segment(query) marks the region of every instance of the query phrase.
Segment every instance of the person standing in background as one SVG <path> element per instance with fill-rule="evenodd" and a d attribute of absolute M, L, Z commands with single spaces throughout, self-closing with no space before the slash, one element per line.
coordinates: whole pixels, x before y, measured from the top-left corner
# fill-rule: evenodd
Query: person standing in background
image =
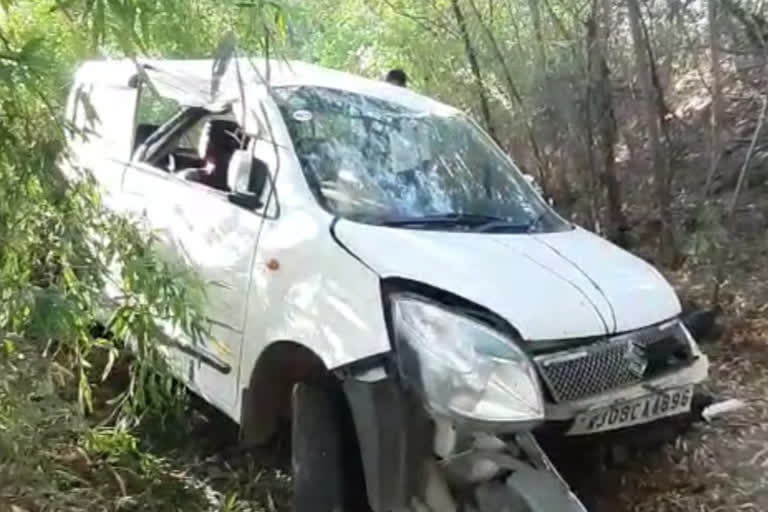
<path fill-rule="evenodd" d="M 402 87 L 407 87 L 407 81 L 408 79 L 406 73 L 401 69 L 393 69 L 388 72 L 386 76 L 385 81 L 391 84 Z"/>

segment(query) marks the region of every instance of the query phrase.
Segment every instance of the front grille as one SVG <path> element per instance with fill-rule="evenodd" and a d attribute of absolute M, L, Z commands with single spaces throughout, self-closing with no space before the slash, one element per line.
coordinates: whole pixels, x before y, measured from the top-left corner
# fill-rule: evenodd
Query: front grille
<path fill-rule="evenodd" d="M 671 369 L 679 367 L 690 362 L 692 355 L 689 343 L 681 325 L 677 321 L 637 331 L 576 348 L 538 356 L 533 359 L 555 403 L 577 400 L 618 388 L 638 383 Z"/>

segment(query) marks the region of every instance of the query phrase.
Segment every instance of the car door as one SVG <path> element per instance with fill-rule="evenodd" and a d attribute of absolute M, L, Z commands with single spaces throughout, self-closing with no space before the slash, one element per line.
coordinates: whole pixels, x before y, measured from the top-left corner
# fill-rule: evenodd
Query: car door
<path fill-rule="evenodd" d="M 191 267 L 206 285 L 207 299 L 205 313 L 210 323 L 210 336 L 201 343 L 187 339 L 181 332 L 166 330 L 173 349 L 169 355 L 173 366 L 189 385 L 208 401 L 226 412 L 232 413 L 237 403 L 239 367 L 246 310 L 246 301 L 261 219 L 251 211 L 231 203 L 228 194 L 203 184 L 183 179 L 177 175 L 144 162 L 133 162 L 126 171 L 123 187 L 124 195 L 133 199 L 134 207 L 145 219 L 158 241 L 158 253 L 169 261 Z"/>
<path fill-rule="evenodd" d="M 184 229 L 174 229 L 175 245 L 174 250 L 183 252 L 183 256 L 205 282 L 207 295 L 207 315 L 210 322 L 210 336 L 195 364 L 194 372 L 194 385 L 204 397 L 225 411 L 233 411 L 237 403 L 240 362 L 247 308 L 247 300 L 258 237 L 262 219 L 251 211 L 230 202 L 226 194 L 199 183 L 181 183 L 174 200 L 176 219 L 184 223 Z"/>
<path fill-rule="evenodd" d="M 159 257 L 174 265 L 187 263 L 182 252 L 176 249 L 177 240 L 185 227 L 176 196 L 179 186 L 176 180 L 167 172 L 139 162 L 132 162 L 126 169 L 123 181 L 121 202 L 125 212 L 132 215 L 146 232 L 150 232 L 157 242 L 154 247 Z M 159 347 L 176 376 L 189 385 L 193 385 L 196 350 L 197 342 L 187 337 L 180 329 L 173 327 L 169 322 L 163 325 L 165 337 L 160 343 Z"/>

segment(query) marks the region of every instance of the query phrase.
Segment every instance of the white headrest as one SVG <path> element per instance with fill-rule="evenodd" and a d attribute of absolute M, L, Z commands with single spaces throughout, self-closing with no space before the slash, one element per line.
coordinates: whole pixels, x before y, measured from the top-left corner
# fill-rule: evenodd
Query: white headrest
<path fill-rule="evenodd" d="M 227 180 L 228 187 L 234 192 L 248 192 L 250 177 L 250 173 L 252 164 L 250 151 L 246 150 L 236 150 L 232 156 L 228 167 Z"/>

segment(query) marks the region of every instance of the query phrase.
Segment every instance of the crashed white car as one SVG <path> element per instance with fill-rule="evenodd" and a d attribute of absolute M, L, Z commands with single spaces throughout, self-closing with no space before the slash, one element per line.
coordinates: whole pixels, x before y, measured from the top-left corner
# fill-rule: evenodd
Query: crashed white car
<path fill-rule="evenodd" d="M 649 264 L 559 216 L 480 127 L 462 112 L 407 89 L 302 63 L 242 58 L 226 64 L 210 61 L 93 61 L 78 68 L 69 103 L 69 118 L 82 132 L 71 137 L 72 169 L 86 169 L 101 183 L 106 204 L 116 211 L 139 216 L 158 236 L 162 255 L 193 266 L 208 283 L 211 339 L 201 345 L 178 336 L 168 348 L 169 361 L 191 389 L 239 423 L 244 441 L 263 444 L 280 431 L 282 419 L 292 420 L 296 511 L 360 510 L 360 500 L 375 511 L 407 510 L 552 511 L 584 510 L 536 442 L 531 432 L 544 423 L 559 423 L 568 435 L 586 435 L 649 422 L 690 411 L 695 385 L 707 378 L 708 362 L 680 318 L 681 304 L 667 281 Z"/>

